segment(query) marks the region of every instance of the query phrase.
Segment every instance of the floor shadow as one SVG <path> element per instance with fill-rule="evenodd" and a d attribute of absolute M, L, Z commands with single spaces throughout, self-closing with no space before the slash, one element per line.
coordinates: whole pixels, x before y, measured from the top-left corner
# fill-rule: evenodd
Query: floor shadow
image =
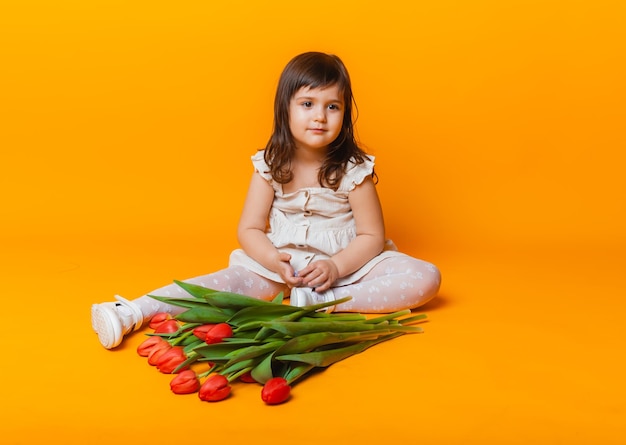
<path fill-rule="evenodd" d="M 413 311 L 416 312 L 435 311 L 446 307 L 451 304 L 449 298 L 444 295 L 439 294 L 431 300 L 425 304 L 414 309 Z"/>

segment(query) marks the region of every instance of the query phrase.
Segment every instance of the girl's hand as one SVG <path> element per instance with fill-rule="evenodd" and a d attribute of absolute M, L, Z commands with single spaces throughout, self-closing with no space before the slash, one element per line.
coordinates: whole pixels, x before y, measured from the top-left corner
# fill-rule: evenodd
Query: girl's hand
<path fill-rule="evenodd" d="M 278 252 L 275 265 L 275 270 L 281 277 L 290 288 L 302 285 L 302 278 L 295 276 L 295 272 L 293 268 L 290 263 L 291 255 L 287 253 L 282 252 Z"/>
<path fill-rule="evenodd" d="M 313 262 L 299 272 L 298 274 L 302 281 L 302 286 L 312 287 L 317 292 L 322 292 L 329 289 L 338 278 L 339 274 L 336 264 L 329 259 L 315 261 Z"/>

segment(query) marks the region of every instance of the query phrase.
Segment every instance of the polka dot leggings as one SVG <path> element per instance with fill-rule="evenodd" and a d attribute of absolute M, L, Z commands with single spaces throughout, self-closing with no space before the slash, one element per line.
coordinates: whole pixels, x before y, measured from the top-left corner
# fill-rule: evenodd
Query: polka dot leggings
<path fill-rule="evenodd" d="M 404 255 L 384 259 L 356 283 L 332 288 L 336 299 L 351 296 L 351 300 L 336 307 L 334 311 L 370 313 L 386 313 L 406 309 L 412 309 L 422 305 L 434 297 L 439 289 L 441 280 L 439 270 L 430 263 Z M 278 283 L 260 276 L 240 266 L 233 266 L 214 273 L 185 280 L 186 282 L 217 290 L 233 292 L 265 300 L 270 300 L 281 291 L 288 295 L 290 289 L 283 283 Z M 132 301 L 140 307 L 146 320 L 159 312 L 178 313 L 185 309 L 162 303 L 146 295 Z M 170 297 L 184 297 L 189 295 L 176 284 L 172 284 L 153 291 L 150 295 Z"/>
<path fill-rule="evenodd" d="M 352 296 L 351 300 L 336 307 L 335 311 L 371 313 L 385 313 L 414 308 L 421 306 L 433 298 L 439 290 L 441 279 L 439 271 L 433 264 L 407 256 L 393 256 L 382 261 L 357 282 L 350 285 L 335 287 L 333 291 L 336 299 Z"/>

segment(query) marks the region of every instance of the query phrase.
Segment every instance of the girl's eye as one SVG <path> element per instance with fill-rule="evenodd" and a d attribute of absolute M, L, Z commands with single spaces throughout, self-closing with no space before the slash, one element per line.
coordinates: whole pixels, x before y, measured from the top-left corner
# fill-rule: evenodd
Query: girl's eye
<path fill-rule="evenodd" d="M 340 109 L 339 105 L 335 104 L 330 104 L 328 108 L 332 110 L 338 110 Z"/>
<path fill-rule="evenodd" d="M 303 102 L 303 104 L 302 105 L 307 108 L 310 108 L 312 106 L 312 102 L 308 101 L 307 102 Z"/>

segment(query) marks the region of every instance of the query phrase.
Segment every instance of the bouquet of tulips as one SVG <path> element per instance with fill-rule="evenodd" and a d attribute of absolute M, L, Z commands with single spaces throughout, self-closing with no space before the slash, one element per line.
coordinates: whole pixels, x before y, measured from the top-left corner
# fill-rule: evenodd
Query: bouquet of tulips
<path fill-rule="evenodd" d="M 174 282 L 190 294 L 190 298 L 151 297 L 163 302 L 185 308 L 183 312 L 173 317 L 165 313 L 156 314 L 150 321 L 150 327 L 154 330 L 136 351 L 165 374 L 177 374 L 170 384 L 172 391 L 178 394 L 198 393 L 202 401 L 218 401 L 229 397 L 234 381 L 262 384 L 261 399 L 268 404 L 279 404 L 289 399 L 292 385 L 312 370 L 326 367 L 379 343 L 405 334 L 422 332 L 422 328 L 412 325 L 424 321 L 425 315 L 411 315 L 410 309 L 372 318 L 356 313 L 345 314 L 323 312 L 326 308 L 349 300 L 349 297 L 326 303 L 300 307 L 283 304 L 283 293 L 278 294 L 272 301 L 265 301 L 230 292 L 223 292 L 179 281 Z"/>

